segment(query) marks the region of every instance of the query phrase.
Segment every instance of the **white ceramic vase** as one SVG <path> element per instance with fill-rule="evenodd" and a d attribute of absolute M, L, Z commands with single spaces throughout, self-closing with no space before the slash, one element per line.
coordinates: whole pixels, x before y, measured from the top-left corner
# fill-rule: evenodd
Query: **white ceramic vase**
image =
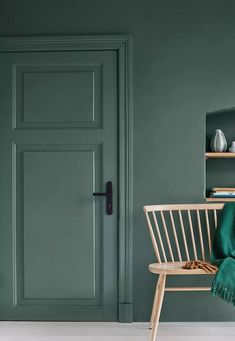
<path fill-rule="evenodd" d="M 226 151 L 227 147 L 227 142 L 224 134 L 220 129 L 216 129 L 215 132 L 214 136 L 212 138 L 210 143 L 210 147 L 212 152 L 222 152 Z"/>

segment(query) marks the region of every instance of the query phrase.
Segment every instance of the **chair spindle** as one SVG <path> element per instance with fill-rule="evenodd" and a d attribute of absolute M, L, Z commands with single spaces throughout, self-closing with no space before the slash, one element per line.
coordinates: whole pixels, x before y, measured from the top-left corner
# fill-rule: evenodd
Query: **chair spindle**
<path fill-rule="evenodd" d="M 189 253 L 188 248 L 187 242 L 186 238 L 184 225 L 183 220 L 182 214 L 180 209 L 178 212 L 179 214 L 180 224 L 183 238 L 185 251 L 186 253 L 187 260 L 190 261 Z"/>
<path fill-rule="evenodd" d="M 179 245 L 178 239 L 175 226 L 174 219 L 173 215 L 171 210 L 169 211 L 170 213 L 170 217 L 173 230 L 174 237 L 176 245 L 178 255 L 180 263 L 181 261 L 182 263 L 182 258 Z"/>
<path fill-rule="evenodd" d="M 188 214 L 188 217 L 190 229 L 192 242 L 193 246 L 194 254 L 195 259 L 198 259 L 196 248 L 194 233 L 192 223 L 191 213 L 190 210 L 187 210 Z"/>
<path fill-rule="evenodd" d="M 205 260 L 205 253 L 203 240 L 202 231 L 201 225 L 200 214 L 199 210 L 198 209 L 196 210 L 197 216 L 198 228 L 199 232 L 199 236 L 201 248 L 202 258 L 204 262 Z"/>
<path fill-rule="evenodd" d="M 166 238 L 168 247 L 172 262 L 174 262 L 174 258 L 172 250 L 170 241 L 167 229 L 164 215 L 162 209 L 161 212 L 160 212 L 163 225 Z"/>
<path fill-rule="evenodd" d="M 208 210 L 206 208 L 205 212 L 206 222 L 207 232 L 208 238 L 209 252 L 211 255 L 211 236 L 210 227 L 208 214 Z"/>
<path fill-rule="evenodd" d="M 153 213 L 153 218 L 155 225 L 157 233 L 157 234 L 161 248 L 161 249 L 163 256 L 165 262 L 167 262 L 167 260 L 164 247 L 160 231 L 159 226 L 155 212 L 153 210 L 152 215 Z"/>
<path fill-rule="evenodd" d="M 161 263 L 161 259 L 158 247 L 154 234 L 150 219 L 147 212 L 145 212 L 147 223 L 149 230 L 153 246 L 158 262 Z"/>
<path fill-rule="evenodd" d="M 215 230 L 217 227 L 217 213 L 216 209 L 212 210 L 214 211 L 214 216 Z"/>

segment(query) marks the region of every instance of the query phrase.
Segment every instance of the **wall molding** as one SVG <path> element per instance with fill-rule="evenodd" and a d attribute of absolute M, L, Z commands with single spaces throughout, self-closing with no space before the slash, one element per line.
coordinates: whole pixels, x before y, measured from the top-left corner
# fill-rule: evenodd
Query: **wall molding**
<path fill-rule="evenodd" d="M 83 36 L 58 36 L 24 37 L 4 37 L 0 38 L 0 52 L 9 52 L 56 51 L 105 50 L 116 51 L 118 59 L 118 145 L 119 149 L 118 154 L 118 180 L 119 186 L 118 199 L 118 308 L 118 320 L 121 322 L 133 322 L 132 298 L 133 276 L 132 272 L 133 262 L 133 224 L 132 220 L 133 204 L 133 62 L 132 53 L 133 45 L 131 36 L 125 35 Z"/>
<path fill-rule="evenodd" d="M 132 37 L 128 35 L 105 35 L 79 36 L 73 35 L 75 36 L 46 36 L 24 37 L 0 37 L 0 52 L 28 51 L 58 51 L 62 50 L 64 51 L 89 50 L 119 50 L 124 44 L 129 52 L 130 52 L 132 44 Z"/>

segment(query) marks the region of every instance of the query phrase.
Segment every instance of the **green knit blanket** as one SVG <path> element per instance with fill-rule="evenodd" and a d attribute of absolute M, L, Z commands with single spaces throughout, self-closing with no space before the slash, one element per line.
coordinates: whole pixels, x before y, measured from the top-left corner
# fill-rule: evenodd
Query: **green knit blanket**
<path fill-rule="evenodd" d="M 211 259 L 211 263 L 217 265 L 219 268 L 217 273 L 214 279 L 212 284 L 211 293 L 218 296 L 222 299 L 229 303 L 233 304 L 235 307 L 235 203 L 226 203 L 223 208 L 219 224 L 215 232 L 213 243 Z"/>

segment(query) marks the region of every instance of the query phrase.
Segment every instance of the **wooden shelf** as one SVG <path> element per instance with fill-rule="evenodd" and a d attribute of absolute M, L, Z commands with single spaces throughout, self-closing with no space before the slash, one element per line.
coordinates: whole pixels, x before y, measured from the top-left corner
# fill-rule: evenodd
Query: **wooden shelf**
<path fill-rule="evenodd" d="M 235 153 L 225 152 L 220 153 L 212 152 L 207 152 L 206 151 L 205 156 L 206 159 L 211 158 L 235 158 Z"/>
<path fill-rule="evenodd" d="M 209 197 L 205 199 L 207 203 L 208 202 L 234 202 L 235 200 L 235 198 L 211 198 Z"/>

